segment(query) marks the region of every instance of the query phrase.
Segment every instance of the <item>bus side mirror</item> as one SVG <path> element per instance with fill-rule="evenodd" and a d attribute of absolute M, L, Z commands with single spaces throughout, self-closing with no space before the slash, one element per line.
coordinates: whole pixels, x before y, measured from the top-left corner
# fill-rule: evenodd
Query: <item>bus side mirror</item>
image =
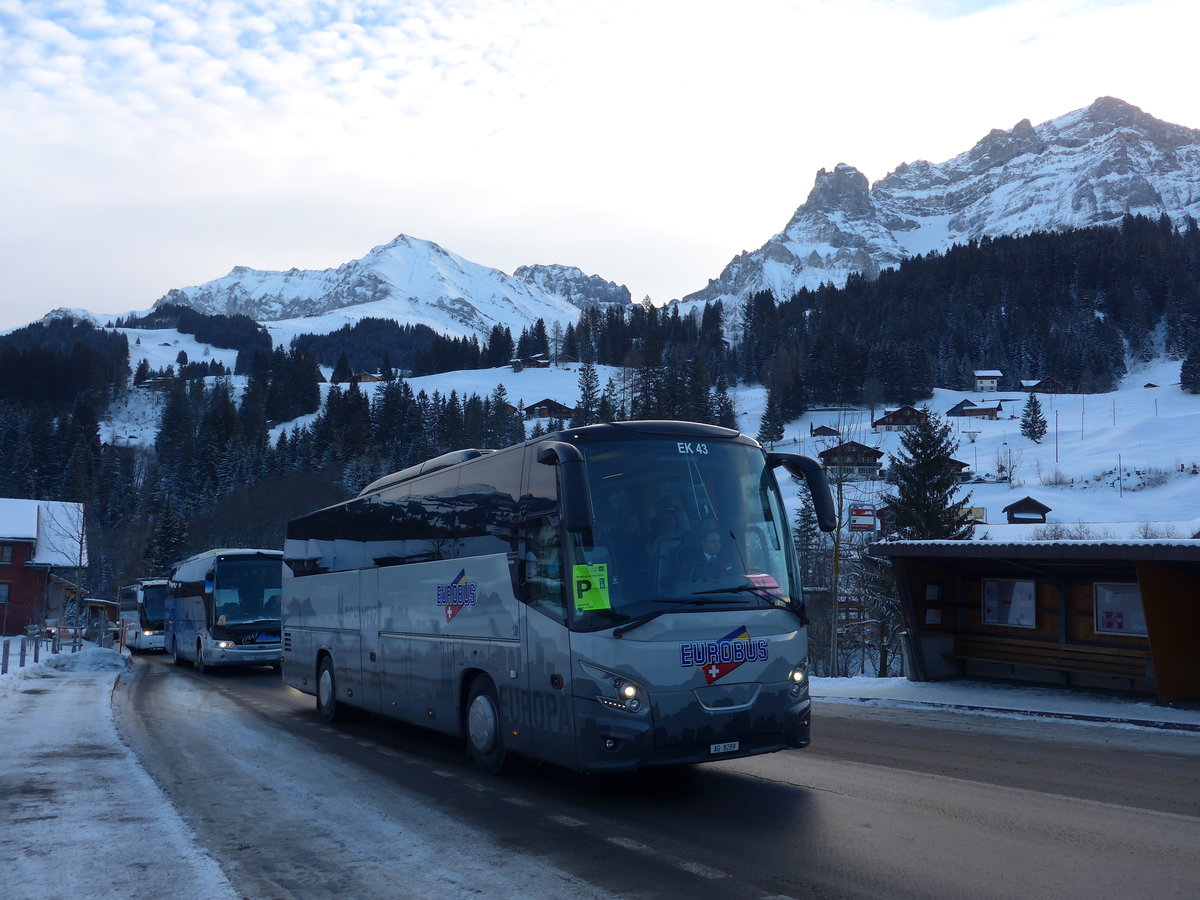
<path fill-rule="evenodd" d="M 834 531 L 838 523 L 830 489 L 824 469 L 819 462 L 810 457 L 798 454 L 771 452 L 767 454 L 769 467 L 774 468 L 781 466 L 793 477 L 802 478 L 806 481 L 812 499 L 819 529 L 826 532 Z"/>
<path fill-rule="evenodd" d="M 590 530 L 593 525 L 593 512 L 586 467 L 582 454 L 574 445 L 559 441 L 551 441 L 538 446 L 537 463 L 557 466 L 561 498 L 561 513 L 564 524 L 568 532 L 581 532 Z"/>
<path fill-rule="evenodd" d="M 203 586 L 204 595 L 210 595 L 213 593 L 215 586 L 215 572 L 210 572 L 205 575 Z"/>

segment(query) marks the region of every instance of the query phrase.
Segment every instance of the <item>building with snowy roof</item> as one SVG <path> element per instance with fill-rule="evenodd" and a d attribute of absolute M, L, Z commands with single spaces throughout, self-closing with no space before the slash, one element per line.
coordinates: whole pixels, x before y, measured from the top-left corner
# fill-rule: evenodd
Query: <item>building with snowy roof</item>
<path fill-rule="evenodd" d="M 28 626 L 61 617 L 65 604 L 84 592 L 79 583 L 88 564 L 86 536 L 82 503 L 2 498 L 0 502 L 0 627 L 5 635 L 21 634 Z"/>

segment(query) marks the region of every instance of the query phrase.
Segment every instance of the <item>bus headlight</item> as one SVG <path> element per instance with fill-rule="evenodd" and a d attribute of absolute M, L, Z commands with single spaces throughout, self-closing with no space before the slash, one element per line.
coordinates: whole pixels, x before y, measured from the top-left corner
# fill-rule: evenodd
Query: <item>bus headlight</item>
<path fill-rule="evenodd" d="M 594 679 L 602 693 L 596 694 L 596 700 L 606 707 L 633 713 L 638 713 L 645 708 L 647 701 L 646 693 L 639 684 L 620 674 L 581 661 L 580 664 L 585 674 Z"/>
<path fill-rule="evenodd" d="M 229 649 L 233 649 L 235 645 L 233 641 L 215 641 L 214 646 L 218 649 L 228 650 Z"/>
<path fill-rule="evenodd" d="M 788 688 L 790 696 L 794 698 L 799 698 L 807 690 L 808 684 L 807 671 L 802 667 L 795 667 L 790 672 L 788 678 Z"/>

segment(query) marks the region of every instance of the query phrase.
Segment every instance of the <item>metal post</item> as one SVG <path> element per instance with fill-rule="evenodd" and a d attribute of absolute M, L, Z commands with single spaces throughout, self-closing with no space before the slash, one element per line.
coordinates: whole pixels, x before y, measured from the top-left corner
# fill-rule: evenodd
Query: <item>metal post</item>
<path fill-rule="evenodd" d="M 19 653 L 19 667 L 22 668 L 25 666 L 26 658 L 26 638 L 22 635 Z"/>
<path fill-rule="evenodd" d="M 5 637 L 2 646 L 2 650 L 0 650 L 0 675 L 8 673 L 10 649 L 10 641 Z"/>

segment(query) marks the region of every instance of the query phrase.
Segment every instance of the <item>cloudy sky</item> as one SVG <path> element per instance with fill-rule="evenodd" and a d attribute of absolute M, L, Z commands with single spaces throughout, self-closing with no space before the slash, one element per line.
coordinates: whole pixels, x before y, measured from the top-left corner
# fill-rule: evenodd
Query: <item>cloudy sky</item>
<path fill-rule="evenodd" d="M 764 244 L 806 198 L 817 169 L 850 162 L 876 181 L 903 161 L 949 159 L 993 129 L 1028 118 L 1037 124 L 1111 94 L 1167 121 L 1200 128 L 1195 65 L 1200 8 L 1194 0 L 711 0 L 257 0 L 0 0 L 0 329 L 25 324 L 62 305 L 111 314 L 148 307 L 167 290 L 223 276 L 235 265 L 274 269 L 335 267 L 404 232 L 505 272 L 532 262 L 576 265 L 660 303 L 703 287 L 736 253 Z"/>

